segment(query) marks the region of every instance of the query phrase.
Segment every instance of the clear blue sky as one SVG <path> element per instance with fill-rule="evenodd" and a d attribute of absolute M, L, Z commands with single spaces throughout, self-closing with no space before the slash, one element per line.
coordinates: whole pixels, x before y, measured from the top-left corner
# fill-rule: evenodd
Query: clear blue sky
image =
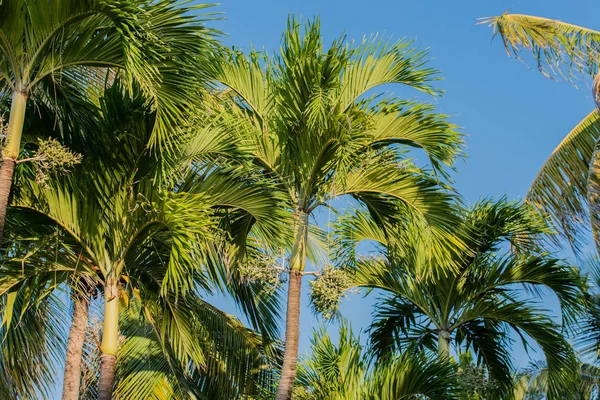
<path fill-rule="evenodd" d="M 592 28 L 599 29 L 600 2 L 595 0 L 559 1 L 525 1 L 505 0 L 483 1 L 399 1 L 311 0 L 301 1 L 279 0 L 227 0 L 214 9 L 224 13 L 224 19 L 212 25 L 226 33 L 225 43 L 248 51 L 252 47 L 272 52 L 278 50 L 281 36 L 289 13 L 308 17 L 320 16 L 323 34 L 327 43 L 345 33 L 349 39 L 377 33 L 415 39 L 418 46 L 430 48 L 433 66 L 442 71 L 443 80 L 439 84 L 447 93 L 436 103 L 440 111 L 454 116 L 452 121 L 462 127 L 466 136 L 468 159 L 458 164 L 455 186 L 468 202 L 472 203 L 484 196 L 506 195 L 512 199 L 522 198 L 545 160 L 565 135 L 594 108 L 590 91 L 584 82 L 579 90 L 564 82 L 557 83 L 528 68 L 518 61 L 507 57 L 500 40 L 491 40 L 492 30 L 482 25 L 476 26 L 477 18 L 501 14 L 505 11 L 542 16 Z M 355 329 L 365 329 L 370 321 L 373 300 L 354 295 L 342 304 L 342 314 L 352 322 Z M 308 295 L 303 296 L 300 349 L 301 354 L 308 349 L 312 329 L 322 322 L 309 308 Z M 398 96 L 432 101 L 428 97 L 397 86 L 394 91 Z M 527 365 L 527 356 L 517 347 L 515 351 L 516 363 L 521 366 Z M 234 313 L 231 305 L 216 299 L 216 304 Z M 548 298 L 548 304 L 555 308 L 554 301 Z"/>

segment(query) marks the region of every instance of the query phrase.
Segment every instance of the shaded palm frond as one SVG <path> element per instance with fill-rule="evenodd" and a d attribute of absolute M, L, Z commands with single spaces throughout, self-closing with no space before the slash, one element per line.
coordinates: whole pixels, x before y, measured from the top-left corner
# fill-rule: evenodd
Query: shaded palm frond
<path fill-rule="evenodd" d="M 29 298 L 27 287 L 23 285 L 0 297 L 3 321 L 0 331 L 2 341 L 0 347 L 0 396 L 7 398 L 35 398 L 50 399 L 53 391 L 58 368 L 62 362 L 66 345 L 64 323 L 68 319 L 64 305 L 55 294 L 43 295 L 34 299 Z M 13 316 L 10 324 L 5 320 L 6 312 L 12 312 L 12 310 L 19 311 Z"/>

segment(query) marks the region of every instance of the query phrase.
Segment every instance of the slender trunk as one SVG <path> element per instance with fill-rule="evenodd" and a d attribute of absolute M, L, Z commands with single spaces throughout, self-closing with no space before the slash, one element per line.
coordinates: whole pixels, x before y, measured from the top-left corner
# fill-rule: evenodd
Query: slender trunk
<path fill-rule="evenodd" d="M 449 358 L 450 356 L 450 333 L 445 330 L 441 330 L 438 334 L 438 353 L 440 358 Z"/>
<path fill-rule="evenodd" d="M 288 296 L 286 322 L 286 334 L 284 358 L 281 376 L 277 393 L 276 400 L 290 400 L 293 386 L 296 375 L 299 346 L 300 303 L 301 291 L 302 275 L 300 271 L 291 270 L 290 274 Z"/>
<path fill-rule="evenodd" d="M 118 287 L 114 280 L 107 278 L 104 296 L 104 319 L 101 349 L 101 367 L 98 391 L 98 400 L 111 400 L 112 396 L 115 379 L 115 374 L 116 358 L 118 347 Z"/>
<path fill-rule="evenodd" d="M 78 400 L 81 380 L 81 371 L 83 347 L 85 340 L 85 336 L 88 322 L 91 293 L 91 286 L 84 277 L 79 282 L 79 287 L 75 291 L 73 298 L 74 304 L 73 316 L 68 339 L 63 384 L 63 389 L 62 400 Z"/>
<path fill-rule="evenodd" d="M 286 323 L 286 335 L 284 357 L 281 376 L 276 397 L 276 400 L 287 400 L 291 399 L 292 392 L 297 370 L 299 338 L 301 286 L 302 282 L 302 272 L 304 269 L 306 261 L 306 247 L 308 232 L 308 214 L 298 211 L 296 217 L 295 237 L 290 259 L 290 274 L 287 304 Z"/>
<path fill-rule="evenodd" d="M 6 213 L 11 188 L 14 169 L 19 153 L 20 145 L 24 122 L 26 108 L 27 96 L 26 92 L 22 91 L 13 91 L 12 100 L 5 146 L 3 150 L 2 163 L 0 166 L 0 242 L 3 237 Z"/>

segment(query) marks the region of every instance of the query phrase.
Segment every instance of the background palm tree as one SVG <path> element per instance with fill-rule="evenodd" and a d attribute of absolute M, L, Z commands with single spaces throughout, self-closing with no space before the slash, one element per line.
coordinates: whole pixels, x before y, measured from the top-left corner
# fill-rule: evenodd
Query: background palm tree
<path fill-rule="evenodd" d="M 203 332 L 196 322 L 201 314 L 206 315 L 206 302 L 192 303 L 183 299 L 197 290 L 210 290 L 212 280 L 223 280 L 218 284 L 234 291 L 231 274 L 225 273 L 227 280 L 217 275 L 208 240 L 220 242 L 219 227 L 224 219 L 242 220 L 246 228 L 242 232 L 276 239 L 279 222 L 277 200 L 271 197 L 267 185 L 262 186 L 254 179 L 251 186 L 239 167 L 222 168 L 214 161 L 224 153 L 236 155 L 232 141 L 222 140 L 223 132 L 205 120 L 191 119 L 190 123 L 202 124 L 204 131 L 193 126 L 179 127 L 177 158 L 156 157 L 147 146 L 153 135 L 156 115 L 140 90 L 129 94 L 117 80 L 100 101 L 101 117 L 96 133 L 90 136 L 89 151 L 80 167 L 69 176 L 52 180 L 47 186 L 35 184 L 30 169 L 23 169 L 11 211 L 15 220 L 22 213 L 21 228 L 27 241 L 39 234 L 39 225 L 48 225 L 58 232 L 54 239 L 69 248 L 72 260 L 58 271 L 76 270 L 79 262 L 85 263 L 104 290 L 104 327 L 102 331 L 102 372 L 99 377 L 99 398 L 110 398 L 113 389 L 115 361 L 118 349 L 119 303 L 126 295 L 141 302 L 147 320 L 164 345 L 168 341 L 168 348 L 182 365 L 205 366 L 205 354 L 197 335 Z M 40 254 L 41 246 L 27 249 L 27 255 L 11 262 L 24 268 L 3 269 L 4 292 L 13 305 L 15 288 L 37 283 L 47 290 L 55 289 L 57 281 L 48 287 L 48 277 L 57 272 L 55 250 Z M 276 303 L 260 293 L 260 288 L 255 286 L 238 292 L 237 299 L 252 321 L 267 334 L 274 330 L 275 319 L 267 314 L 277 309 Z M 13 313 L 14 305 L 3 310 L 7 320 Z M 229 319 L 224 314 L 215 314 L 214 318 Z M 220 394 L 225 397 L 229 395 L 223 386 Z M 231 342 L 230 352 L 239 350 Z M 244 283 L 238 281 L 236 286 L 244 288 Z"/>
<path fill-rule="evenodd" d="M 495 203 L 488 200 L 479 203 L 463 214 L 462 222 L 455 227 L 454 233 L 467 244 L 468 250 L 457 249 L 446 257 L 455 257 L 457 268 L 444 273 L 432 274 L 421 264 L 426 255 L 420 240 L 409 227 L 402 227 L 395 245 L 384 242 L 384 255 L 355 260 L 355 282 L 357 286 L 383 291 L 384 295 L 376 306 L 371 333 L 374 349 L 382 356 L 398 349 L 437 349 L 441 358 L 450 357 L 452 348 L 471 350 L 479 362 L 486 366 L 491 376 L 500 383 L 505 391 L 510 387 L 512 366 L 507 333 L 511 330 L 522 338 L 530 337 L 542 348 L 549 366 L 548 398 L 559 398 L 575 385 L 576 361 L 571 347 L 561 332 L 561 328 L 548 316 L 548 312 L 520 294 L 519 286 L 524 285 L 533 293 L 542 286 L 549 289 L 559 298 L 565 320 L 570 320 L 580 309 L 583 299 L 584 281 L 575 269 L 543 253 L 537 252 L 531 240 L 535 235 L 549 233 L 544 220 L 529 207 L 503 200 Z M 346 259 L 354 256 L 355 246 L 362 238 L 381 240 L 382 234 L 359 213 L 345 218 L 338 229 L 342 251 L 348 253 Z M 503 251 L 507 244 L 513 247 L 514 252 Z"/>
<path fill-rule="evenodd" d="M 424 66 L 425 53 L 412 49 L 409 42 L 386 43 L 378 38 L 368 39 L 357 45 L 344 43 L 344 38 L 334 41 L 328 49 L 324 48 L 318 19 L 302 25 L 291 17 L 282 41 L 281 54 L 271 58 L 255 51 L 248 56 L 235 52 L 228 53 L 216 73 L 217 80 L 231 89 L 226 94 L 235 102 L 232 106 L 247 121 L 239 139 L 251 152 L 254 164 L 263 176 L 273 179 L 285 202 L 285 208 L 294 214 L 294 220 L 288 252 L 289 287 L 287 301 L 285 354 L 277 400 L 290 399 L 296 374 L 298 347 L 301 281 L 309 258 L 314 264 L 316 251 L 311 245 L 319 242 L 324 235 L 309 219 L 320 206 L 332 207 L 332 200 L 341 196 L 350 196 L 369 212 L 370 218 L 383 226 L 391 221 L 397 208 L 403 206 L 408 214 L 421 219 L 438 235 L 452 223 L 450 196 L 430 171 L 419 168 L 404 156 L 406 146 L 423 149 L 427 153 L 434 173 L 444 178 L 444 167 L 453 165 L 454 158 L 461 154 L 462 137 L 443 115 L 435 113 L 432 106 L 403 100 L 376 91 L 381 84 L 403 84 L 428 93 L 436 93 L 427 83 L 434 79 L 435 71 Z"/>
<path fill-rule="evenodd" d="M 335 345 L 328 333 L 323 329 L 315 331 L 311 343 L 311 355 L 305 358 L 299 366 L 297 382 L 297 386 L 294 391 L 293 399 L 330 400 L 347 400 L 370 399 L 374 400 L 423 398 L 428 399 L 445 399 L 454 398 L 455 390 L 455 372 L 453 367 L 448 361 L 437 361 L 423 354 L 413 353 L 398 354 L 384 362 L 377 362 L 369 355 L 369 351 L 360 344 L 360 338 L 355 336 L 346 323 L 342 323 L 339 330 L 339 343 Z"/>
<path fill-rule="evenodd" d="M 78 399 L 82 353 L 90 303 L 99 283 L 97 274 L 80 256 L 66 237 L 59 237 L 55 229 L 45 224 L 36 224 L 32 231 L 29 225 L 26 230 L 20 230 L 10 215 L 6 225 L 14 229 L 9 238 L 14 241 L 11 250 L 12 256 L 3 262 L 0 271 L 0 293 L 5 302 L 2 314 L 6 333 L 16 331 L 23 335 L 34 348 L 36 342 L 54 342 L 58 354 L 52 363 L 48 363 L 48 358 L 37 361 L 35 356 L 26 359 L 32 362 L 21 362 L 23 370 L 42 368 L 48 370 L 48 375 L 43 375 L 47 385 L 56 378 L 54 362 L 59 366 L 64 360 L 65 366 L 63 385 L 63 399 Z M 37 309 L 46 309 L 51 301 L 57 301 L 60 318 L 56 323 L 62 329 L 54 330 L 40 330 L 39 335 L 32 335 L 14 318 L 19 315 L 33 314 Z M 60 294 L 64 289 L 70 295 L 72 307 L 72 322 L 69 331 L 63 321 L 68 320 Z M 33 381 L 24 380 L 20 385 L 28 385 L 40 391 L 40 395 L 45 395 L 44 385 L 39 385 Z M 14 350 L 12 344 L 4 343 L 2 349 L 11 354 Z M 66 357 L 64 357 L 64 338 L 68 334 L 66 349 Z M 41 320 L 54 321 L 54 316 L 44 316 Z M 26 239 L 18 234 L 29 233 Z M 7 368 L 6 373 L 18 372 Z M 26 225 L 29 219 L 23 218 Z M 31 269 L 25 273 L 25 267 Z M 65 243 L 57 243 L 63 239 Z"/>
<path fill-rule="evenodd" d="M 576 251 L 580 250 L 582 234 L 588 232 L 587 225 L 580 226 L 582 221 L 589 221 L 596 245 L 600 246 L 600 155 L 599 149 L 600 131 L 600 72 L 598 68 L 600 60 L 600 31 L 577 26 L 559 21 L 533 16 L 506 13 L 501 16 L 483 19 L 482 23 L 489 23 L 502 39 L 508 54 L 519 58 L 522 50 L 531 51 L 537 63 L 538 68 L 545 76 L 571 79 L 576 74 L 594 78 L 592 85 L 592 93 L 597 108 L 575 127 L 557 147 L 542 168 L 532 185 L 527 196 L 527 200 L 552 216 L 553 221 L 563 235 L 573 246 Z"/>
<path fill-rule="evenodd" d="M 73 108 L 95 88 L 102 87 L 106 79 L 106 69 L 119 70 L 122 78 L 130 85 L 136 82 L 153 102 L 157 115 L 152 144 L 168 142 L 169 125 L 179 118 L 188 105 L 197 101 L 199 95 L 190 89 L 203 81 L 202 60 L 206 60 L 212 41 L 212 32 L 204 27 L 205 18 L 195 12 L 204 6 L 183 6 L 176 0 L 163 0 L 152 2 L 141 0 L 115 0 L 111 1 L 89 0 L 58 0 L 54 1 L 31 0 L 0 3 L 0 94 L 12 97 L 0 172 L 0 238 L 3 233 L 5 214 L 8 203 L 14 169 L 20 154 L 21 138 L 28 103 L 44 104 L 54 112 L 61 124 L 77 124 L 82 113 Z"/>
<path fill-rule="evenodd" d="M 511 399 L 518 400 L 543 400 L 547 391 L 549 375 L 547 366 L 545 362 L 539 361 L 540 362 L 531 363 L 529 367 L 517 374 L 516 386 L 514 390 Z M 564 398 L 576 400 L 596 400 L 600 394 L 600 369 L 595 365 L 580 362 L 578 367 L 578 390 L 573 396 Z"/>

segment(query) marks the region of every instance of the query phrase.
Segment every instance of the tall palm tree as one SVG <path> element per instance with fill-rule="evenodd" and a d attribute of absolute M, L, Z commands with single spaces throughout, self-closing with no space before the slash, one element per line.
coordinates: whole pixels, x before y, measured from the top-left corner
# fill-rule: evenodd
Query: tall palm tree
<path fill-rule="evenodd" d="M 551 77 L 563 77 L 569 80 L 577 73 L 586 77 L 593 77 L 592 94 L 597 107 L 567 135 L 547 160 L 532 185 L 527 196 L 527 200 L 552 216 L 553 222 L 560 228 L 563 235 L 574 247 L 577 252 L 580 248 L 582 230 L 579 223 L 589 220 L 596 245 L 600 247 L 600 180 L 599 176 L 600 104 L 600 31 L 578 26 L 555 20 L 526 15 L 505 13 L 501 16 L 483 19 L 482 23 L 489 23 L 502 39 L 508 54 L 519 58 L 522 50 L 530 51 L 537 62 L 538 69 L 545 75 Z"/>
<path fill-rule="evenodd" d="M 46 104 L 53 110 L 63 124 L 77 124 L 77 113 L 72 113 L 72 106 L 87 96 L 94 87 L 101 87 L 106 78 L 106 68 L 119 70 L 122 77 L 130 83 L 136 82 L 152 100 L 159 121 L 155 127 L 154 144 L 168 142 L 169 124 L 178 118 L 187 105 L 195 102 L 198 94 L 188 89 L 198 83 L 202 73 L 198 68 L 206 58 L 211 40 L 211 32 L 203 26 L 204 18 L 198 16 L 196 10 L 203 6 L 182 6 L 178 0 L 147 1 L 143 0 L 52 0 L 3 1 L 0 5 L 0 95 L 12 97 L 0 172 L 0 238 L 2 236 L 14 169 L 20 154 L 23 129 L 28 103 Z"/>
<path fill-rule="evenodd" d="M 112 398 L 119 333 L 119 302 L 127 292 L 144 305 L 149 321 L 163 342 L 167 339 L 172 352 L 184 364 L 204 365 L 204 352 L 195 336 L 202 332 L 194 322 L 193 310 L 184 298 L 197 290 L 211 289 L 211 280 L 218 279 L 217 272 L 211 267 L 213 255 L 208 244 L 220 238 L 216 235 L 222 220 L 242 221 L 245 229 L 236 229 L 243 235 L 252 234 L 276 239 L 281 219 L 277 200 L 269 195 L 269 187 L 247 178 L 241 167 L 222 168 L 214 161 L 224 154 L 236 154 L 232 140 L 222 140 L 223 131 L 211 126 L 208 120 L 194 122 L 205 125 L 195 136 L 188 128 L 178 127 L 179 141 L 174 157 L 157 157 L 149 146 L 158 117 L 140 90 L 129 93 L 117 80 L 100 101 L 101 119 L 97 130 L 90 140 L 89 151 L 80 168 L 67 177 L 53 180 L 47 187 L 35 184 L 28 169 L 23 169 L 18 177 L 20 185 L 14 196 L 11 213 L 24 213 L 31 223 L 30 236 L 35 236 L 35 228 L 41 224 L 49 225 L 66 237 L 61 243 L 69 244 L 72 252 L 91 269 L 102 284 L 104 301 L 99 398 Z M 252 321 L 273 325 L 260 315 L 270 311 L 267 300 L 258 292 L 250 290 L 239 299 Z M 9 292 L 19 285 L 27 285 L 27 278 L 38 279 L 39 272 L 36 263 L 28 271 L 23 269 L 6 278 L 5 290 Z M 77 268 L 77 263 L 71 262 L 71 269 Z M 21 265 L 29 265 L 25 257 Z M 266 301 L 267 309 L 260 305 Z"/>
<path fill-rule="evenodd" d="M 24 122 L 23 149 L 24 156 L 28 159 L 40 159 L 47 157 L 37 150 L 46 143 L 53 143 L 62 155 L 72 154 L 63 147 L 57 146 L 56 138 L 64 137 L 63 141 L 81 150 L 85 148 L 84 139 L 79 133 L 84 131 L 91 132 L 92 127 L 97 123 L 97 107 L 92 103 L 84 101 L 78 104 L 71 104 L 71 115 L 77 115 L 77 125 L 67 124 L 57 128 L 55 111 L 49 109 L 47 104 L 36 104 L 34 114 Z M 59 274 L 60 278 L 51 285 L 54 289 L 58 282 L 69 282 L 73 307 L 73 319 L 67 343 L 67 355 L 64 376 L 63 400 L 77 399 L 79 394 L 81 352 L 87 323 L 90 298 L 96 287 L 95 273 L 84 268 L 74 269 L 68 268 Z M 9 259 L 27 257 L 29 262 L 33 264 L 32 253 L 38 253 L 52 242 L 58 239 L 56 229 L 34 223 L 36 217 L 31 218 L 22 212 L 19 218 L 10 218 L 10 213 L 7 221 L 8 233 L 5 237 L 7 243 L 11 244 L 8 250 Z M 37 170 L 36 179 L 40 178 L 44 180 L 50 177 L 57 168 L 46 169 L 41 164 L 34 166 Z M 3 261 L 0 282 L 8 278 L 3 273 L 8 266 L 6 256 Z M 67 258 L 63 265 L 70 263 L 81 265 L 79 257 Z M 54 152 L 53 161 L 44 159 L 44 163 L 57 161 L 56 166 L 65 164 L 58 160 L 58 153 Z M 16 267 L 18 273 L 22 272 L 23 264 Z M 6 315 L 10 317 L 13 311 L 9 310 Z M 35 262 L 45 263 L 38 258 Z M 27 108 L 34 108 L 33 102 Z M 2 104 L 2 108 L 7 109 L 6 104 Z M 42 138 L 52 138 L 49 140 L 42 140 Z M 60 240 L 65 240 L 64 235 Z M 54 247 L 54 252 L 59 249 Z"/>
<path fill-rule="evenodd" d="M 371 328 L 371 338 L 375 349 L 382 356 L 396 349 L 435 349 L 443 359 L 451 356 L 451 348 L 470 350 L 505 390 L 510 386 L 512 361 L 507 347 L 510 341 L 507 332 L 512 331 L 524 340 L 528 336 L 541 347 L 549 367 L 548 398 L 559 398 L 575 385 L 576 361 L 572 349 L 558 326 L 543 308 L 530 299 L 522 297 L 520 289 L 523 285 L 534 293 L 543 286 L 553 292 L 559 300 L 567 321 L 579 312 L 583 299 L 584 282 L 576 270 L 544 253 L 537 252 L 531 240 L 535 235 L 549 232 L 542 218 L 529 207 L 503 200 L 495 203 L 488 200 L 479 203 L 463 215 L 462 222 L 455 227 L 455 234 L 467 243 L 468 251 L 458 250 L 448 256 L 455 257 L 457 268 L 442 274 L 431 274 L 421 264 L 426 255 L 418 236 L 408 230 L 398 234 L 397 246 L 384 242 L 384 255 L 355 260 L 355 282 L 357 286 L 384 291 L 383 297 L 376 307 L 375 320 Z M 352 255 L 357 242 L 365 238 L 376 239 L 381 236 L 367 219 L 360 214 L 344 218 L 338 232 L 348 239 L 340 240 Z M 508 243 L 514 248 L 513 252 L 503 251 Z"/>
<path fill-rule="evenodd" d="M 288 247 L 289 284 L 287 300 L 285 353 L 277 400 L 290 399 L 295 378 L 298 355 L 300 300 L 302 278 L 306 273 L 307 257 L 316 262 L 311 244 L 319 241 L 318 227 L 311 223 L 311 217 L 320 206 L 333 207 L 332 200 L 346 195 L 370 211 L 370 217 L 382 224 L 390 220 L 396 207 L 404 207 L 414 215 L 418 215 L 434 229 L 441 231 L 452 222 L 450 197 L 429 172 L 416 166 L 404 156 L 405 148 L 422 148 L 429 157 L 433 171 L 443 177 L 445 166 L 451 166 L 456 156 L 461 153 L 462 137 L 444 115 L 436 114 L 430 105 L 405 101 L 393 96 L 383 96 L 378 87 L 385 84 L 402 84 L 429 93 L 435 93 L 428 83 L 435 78 L 435 71 L 425 66 L 425 53 L 412 49 L 407 42 L 386 43 L 377 37 L 363 40 L 360 44 L 345 44 L 342 37 L 328 48 L 324 47 L 318 18 L 302 25 L 294 18 L 290 18 L 282 40 L 281 54 L 271 57 L 256 51 L 247 56 L 237 52 L 226 54 L 226 59 L 215 72 L 217 80 L 230 89 L 226 93 L 234 102 L 233 106 L 247 123 L 240 139 L 252 154 L 254 165 L 275 182 L 288 210 L 294 214 L 294 224 L 290 227 L 292 239 Z"/>
<path fill-rule="evenodd" d="M 323 329 L 315 332 L 311 342 L 311 353 L 300 365 L 293 399 L 298 400 L 306 399 L 317 400 L 351 400 L 368 399 L 372 400 L 421 398 L 426 399 L 444 399 L 455 398 L 455 372 L 453 366 L 445 360 L 438 361 L 422 354 L 400 354 L 384 362 L 375 362 L 366 349 L 361 346 L 359 338 L 355 336 L 347 324 L 343 323 L 340 328 L 338 345 L 334 344 L 328 333 Z"/>

